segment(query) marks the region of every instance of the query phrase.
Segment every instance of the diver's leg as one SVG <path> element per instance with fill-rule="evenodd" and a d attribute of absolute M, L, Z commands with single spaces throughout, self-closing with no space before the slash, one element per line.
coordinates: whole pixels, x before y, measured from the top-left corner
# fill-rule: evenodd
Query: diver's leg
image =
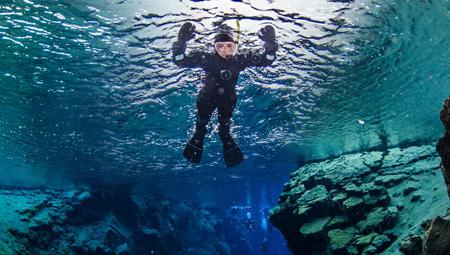
<path fill-rule="evenodd" d="M 218 104 L 218 108 L 219 130 L 219 134 L 222 140 L 226 139 L 232 136 L 230 134 L 231 118 L 236 105 L 236 97 L 233 97 L 232 100 L 223 101 Z"/>
<path fill-rule="evenodd" d="M 235 108 L 236 104 L 236 99 L 234 96 L 233 100 L 226 101 L 218 105 L 219 129 L 219 135 L 222 141 L 223 145 L 223 150 L 224 160 L 227 167 L 231 167 L 239 164 L 243 160 L 243 156 L 241 150 L 232 137 L 230 133 L 231 120 L 232 114 Z"/>
<path fill-rule="evenodd" d="M 205 135 L 207 131 L 206 126 L 210 119 L 215 107 L 206 95 L 202 89 L 197 98 L 197 108 L 195 130 L 193 136 L 187 144 L 183 152 L 184 157 L 189 161 L 193 163 L 200 163 L 203 150 L 203 144 Z"/>
<path fill-rule="evenodd" d="M 215 109 L 215 105 L 211 98 L 207 95 L 204 89 L 202 89 L 199 93 L 196 104 L 197 106 L 196 120 L 195 129 L 195 133 L 197 133 L 204 136 L 205 135 L 207 131 L 206 126 L 210 120 L 211 116 Z"/>

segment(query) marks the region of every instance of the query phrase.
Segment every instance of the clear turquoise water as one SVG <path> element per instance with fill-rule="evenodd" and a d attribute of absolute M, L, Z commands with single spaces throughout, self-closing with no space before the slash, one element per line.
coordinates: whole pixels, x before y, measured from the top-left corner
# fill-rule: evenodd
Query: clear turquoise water
<path fill-rule="evenodd" d="M 445 28 L 449 25 L 449 3 L 441 0 L 432 1 L 378 2 L 355 1 L 350 3 L 319 1 L 312 3 L 285 3 L 281 1 L 258 1 L 230 2 L 221 6 L 212 2 L 146 1 L 21 1 L 9 0 L 1 5 L 0 36 L 1 71 L 0 76 L 1 101 L 0 142 L 4 174 L 13 166 L 24 173 L 37 171 L 46 178 L 58 174 L 81 178 L 115 179 L 125 177 L 135 179 L 194 171 L 216 176 L 217 170 L 228 175 L 223 165 L 216 121 L 211 122 L 202 166 L 192 166 L 181 157 L 181 150 L 192 131 L 195 109 L 195 99 L 203 72 L 198 69 L 180 69 L 170 62 L 170 47 L 182 22 L 189 20 L 197 24 L 198 36 L 188 47 L 210 51 L 215 26 L 223 22 L 235 28 L 237 18 L 241 25 L 241 50 L 262 47 L 255 34 L 265 23 L 275 25 L 280 48 L 278 59 L 271 68 L 250 68 L 242 74 L 238 85 L 239 99 L 232 130 L 248 159 L 234 172 L 245 176 L 249 169 L 258 168 L 258 175 L 268 175 L 287 165 L 294 165 L 299 161 L 324 158 L 347 152 L 372 148 L 382 145 L 395 146 L 403 143 L 436 140 L 443 131 L 436 114 L 449 91 L 448 77 L 449 35 Z"/>
<path fill-rule="evenodd" d="M 137 0 L 95 1 L 5 0 L 0 5 L 0 184 L 20 185 L 67 184 L 67 179 L 107 182 L 136 181 L 146 189 L 226 207 L 236 205 L 251 205 L 255 216 L 263 222 L 267 209 L 275 204 L 283 183 L 300 162 L 328 157 L 353 151 L 438 140 L 443 131 L 438 115 L 440 106 L 449 93 L 450 25 L 450 4 L 445 0 L 413 1 L 280 1 L 221 1 L 221 5 L 213 1 L 147 1 Z M 197 27 L 197 38 L 189 44 L 189 49 L 211 50 L 215 27 L 222 22 L 236 28 L 236 20 L 240 20 L 241 32 L 240 50 L 262 47 L 255 33 L 264 25 L 271 24 L 276 28 L 280 49 L 277 61 L 270 68 L 251 68 L 241 74 L 238 86 L 239 95 L 232 131 L 246 156 L 244 163 L 233 169 L 224 168 L 216 118 L 210 125 L 202 165 L 194 166 L 185 162 L 181 152 L 192 131 L 194 121 L 196 93 L 201 85 L 202 70 L 196 69 L 180 69 L 171 62 L 171 46 L 182 22 L 193 21 Z"/>

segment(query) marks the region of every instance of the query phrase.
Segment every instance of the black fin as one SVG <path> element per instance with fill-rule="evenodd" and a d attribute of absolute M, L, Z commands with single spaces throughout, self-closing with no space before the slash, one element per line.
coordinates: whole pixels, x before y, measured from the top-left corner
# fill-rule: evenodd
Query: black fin
<path fill-rule="evenodd" d="M 186 145 L 183 152 L 183 156 L 189 161 L 193 163 L 200 163 L 203 151 L 203 137 L 199 137 L 195 135 L 194 136 Z"/>
<path fill-rule="evenodd" d="M 239 147 L 233 139 L 232 139 L 223 144 L 223 155 L 225 163 L 227 167 L 232 167 L 237 165 L 243 161 L 244 160 L 243 155 Z"/>

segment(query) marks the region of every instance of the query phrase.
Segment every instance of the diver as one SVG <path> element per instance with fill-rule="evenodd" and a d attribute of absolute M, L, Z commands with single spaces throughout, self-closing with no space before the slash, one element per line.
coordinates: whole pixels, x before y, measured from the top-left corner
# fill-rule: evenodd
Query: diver
<path fill-rule="evenodd" d="M 273 27 L 268 25 L 260 29 L 258 36 L 264 43 L 264 47 L 265 51 L 263 53 L 251 52 L 244 54 L 237 54 L 237 42 L 230 31 L 223 30 L 216 34 L 214 40 L 214 52 L 191 51 L 186 55 L 186 42 L 194 38 L 195 25 L 189 22 L 185 22 L 180 29 L 177 41 L 173 43 L 172 50 L 173 55 L 172 60 L 178 67 L 202 68 L 206 74 L 203 80 L 203 85 L 198 94 L 196 104 L 197 108 L 195 128 L 195 132 L 184 148 L 183 154 L 186 159 L 193 163 L 200 163 L 203 150 L 203 144 L 205 135 L 207 131 L 206 127 L 215 109 L 218 109 L 219 133 L 223 146 L 223 153 L 224 161 L 227 167 L 237 166 L 244 159 L 241 151 L 238 145 L 234 140 L 230 133 L 231 117 L 236 105 L 237 97 L 235 86 L 237 82 L 239 73 L 247 67 L 254 66 L 269 66 L 274 62 L 278 45 L 275 39 L 275 31 Z"/>

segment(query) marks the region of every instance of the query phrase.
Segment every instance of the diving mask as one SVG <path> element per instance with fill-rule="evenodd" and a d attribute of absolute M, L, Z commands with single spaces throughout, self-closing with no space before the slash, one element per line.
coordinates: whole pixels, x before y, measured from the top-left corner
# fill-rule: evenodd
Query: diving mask
<path fill-rule="evenodd" d="M 233 42 L 225 41 L 227 42 L 221 42 L 219 41 L 214 44 L 215 49 L 219 56 L 226 59 L 230 58 L 236 55 L 237 51 L 237 44 Z"/>

